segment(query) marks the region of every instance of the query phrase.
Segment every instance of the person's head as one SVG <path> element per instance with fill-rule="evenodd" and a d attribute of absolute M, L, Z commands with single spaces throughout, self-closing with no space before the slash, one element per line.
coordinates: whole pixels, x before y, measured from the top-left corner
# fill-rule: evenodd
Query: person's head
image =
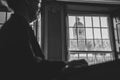
<path fill-rule="evenodd" d="M 38 8 L 39 0 L 6 0 L 6 1 L 8 5 L 14 12 L 15 13 L 17 13 L 27 18 L 28 21 L 31 22 L 37 18 L 36 12 L 37 14 Z"/>
<path fill-rule="evenodd" d="M 78 23 L 80 20 L 80 18 L 77 18 Z"/>

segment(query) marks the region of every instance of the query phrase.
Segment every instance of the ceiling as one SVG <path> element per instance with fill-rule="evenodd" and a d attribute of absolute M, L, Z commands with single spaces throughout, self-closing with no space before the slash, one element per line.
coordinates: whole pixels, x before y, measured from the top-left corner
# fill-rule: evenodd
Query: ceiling
<path fill-rule="evenodd" d="M 103 3 L 106 4 L 104 3 L 109 4 L 120 4 L 120 0 L 56 0 L 59 1 L 72 2 L 78 2 L 91 3 Z"/>

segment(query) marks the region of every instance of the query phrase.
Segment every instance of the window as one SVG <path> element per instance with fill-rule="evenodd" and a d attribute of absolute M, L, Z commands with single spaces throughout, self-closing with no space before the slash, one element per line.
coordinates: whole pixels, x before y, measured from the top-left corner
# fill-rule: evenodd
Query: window
<path fill-rule="evenodd" d="M 86 15 L 88 14 L 84 15 L 80 14 L 82 15 L 68 15 L 68 29 L 67 27 L 68 31 L 68 59 L 69 61 L 73 60 L 84 59 L 91 65 L 92 64 L 101 63 L 107 61 L 113 60 L 113 53 L 111 45 L 111 40 L 109 32 L 110 31 L 109 26 L 110 28 L 109 23 L 109 16 L 105 15 L 91 15 L 93 14 Z"/>
<path fill-rule="evenodd" d="M 115 36 L 114 34 L 115 38 L 116 48 L 116 52 L 119 53 L 120 51 L 120 21 L 119 17 L 115 17 L 113 20 L 114 26 L 114 32 Z M 119 59 L 120 58 L 120 54 L 118 54 Z"/>
<path fill-rule="evenodd" d="M 11 13 L 9 12 L 0 12 L 0 29 L 4 23 L 10 18 Z"/>

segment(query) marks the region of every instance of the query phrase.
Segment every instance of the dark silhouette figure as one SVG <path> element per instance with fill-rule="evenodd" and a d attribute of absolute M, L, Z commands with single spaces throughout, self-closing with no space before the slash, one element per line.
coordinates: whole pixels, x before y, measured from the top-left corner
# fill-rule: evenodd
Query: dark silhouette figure
<path fill-rule="evenodd" d="M 36 12 L 37 14 L 39 0 L 6 0 L 7 3 L 7 5 L 6 6 L 10 8 L 13 12 L 13 13 L 8 21 L 4 24 L 0 30 L 0 51 L 1 67 L 2 71 L 1 72 L 5 77 L 3 78 L 9 77 L 9 79 L 22 79 L 22 80 L 36 78 L 45 80 L 48 79 L 53 78 L 56 74 L 60 73 L 60 72 L 65 65 L 65 63 L 60 61 L 59 62 L 55 61 L 54 62 L 46 60 L 45 59 L 43 54 L 40 48 L 36 38 L 32 29 L 29 24 L 30 22 L 34 21 L 37 17 Z M 4 2 L 5 0 L 1 0 L 1 2 Z M 39 63 L 37 62 L 39 59 Z"/>

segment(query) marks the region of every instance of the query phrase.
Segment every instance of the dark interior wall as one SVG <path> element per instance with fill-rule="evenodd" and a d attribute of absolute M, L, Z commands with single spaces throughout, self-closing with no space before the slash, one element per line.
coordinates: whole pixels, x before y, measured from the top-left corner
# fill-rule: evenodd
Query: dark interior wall
<path fill-rule="evenodd" d="M 55 60 L 60 60 L 61 56 L 61 52 L 62 54 L 61 49 L 61 14 L 59 6 L 52 6 L 49 8 L 48 15 L 48 59 L 52 60 L 50 59 Z"/>
<path fill-rule="evenodd" d="M 63 12 L 63 8 L 62 5 L 59 4 L 55 2 L 50 3 L 48 2 L 45 6 L 44 11 L 45 9 L 45 14 L 43 14 L 46 19 L 45 18 L 44 22 L 45 20 L 44 25 L 45 23 L 44 28 L 45 30 L 43 31 L 45 31 L 43 35 L 45 34 L 44 38 L 45 42 L 43 43 L 45 43 L 44 48 L 44 53 L 46 54 L 47 58 L 47 59 L 52 60 L 61 61 L 62 59 L 63 54 L 62 50 L 63 52 L 62 47 L 63 49 L 62 45 L 63 47 L 62 40 L 62 31 L 63 33 L 62 28 L 63 14 L 62 16 Z"/>

